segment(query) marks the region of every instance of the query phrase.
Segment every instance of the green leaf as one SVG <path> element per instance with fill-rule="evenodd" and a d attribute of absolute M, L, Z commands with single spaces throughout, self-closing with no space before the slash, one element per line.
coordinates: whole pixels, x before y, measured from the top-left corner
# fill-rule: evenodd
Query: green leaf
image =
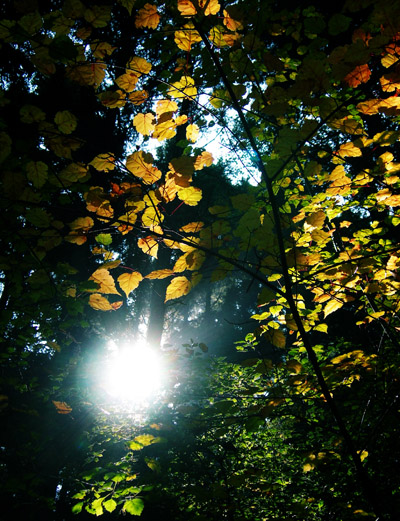
<path fill-rule="evenodd" d="M 123 511 L 128 513 L 132 515 L 140 516 L 143 510 L 144 506 L 144 505 L 143 501 L 139 498 L 135 498 L 125 502 L 123 507 Z"/>
<path fill-rule="evenodd" d="M 84 504 L 83 502 L 80 502 L 74 505 L 73 505 L 71 510 L 73 514 L 77 514 L 81 512 Z"/>
<path fill-rule="evenodd" d="M 117 505 L 116 501 L 112 499 L 109 499 L 103 503 L 103 507 L 110 513 L 114 511 Z"/>
<path fill-rule="evenodd" d="M 95 239 L 98 243 L 103 245 L 106 246 L 111 244 L 112 242 L 112 238 L 111 234 L 107 233 L 102 233 L 97 235 L 96 235 Z"/>

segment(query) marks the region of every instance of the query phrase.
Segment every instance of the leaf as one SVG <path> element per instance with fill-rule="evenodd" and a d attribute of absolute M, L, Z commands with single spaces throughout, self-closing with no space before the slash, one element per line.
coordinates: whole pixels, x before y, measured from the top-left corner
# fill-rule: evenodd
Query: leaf
<path fill-rule="evenodd" d="M 343 302 L 338 299 L 332 298 L 334 299 L 329 300 L 327 304 L 325 305 L 324 310 L 324 318 L 325 318 L 330 314 L 339 309 L 344 305 L 344 302 Z"/>
<path fill-rule="evenodd" d="M 188 294 L 191 288 L 191 282 L 187 278 L 183 276 L 173 278 L 171 282 L 167 288 L 166 292 L 165 303 L 169 300 L 181 297 Z"/>
<path fill-rule="evenodd" d="M 72 409 L 67 403 L 59 401 L 55 401 L 53 400 L 52 402 L 56 408 L 58 414 L 68 414 L 72 412 Z"/>
<path fill-rule="evenodd" d="M 144 508 L 144 504 L 142 500 L 139 498 L 135 498 L 133 499 L 127 500 L 124 504 L 122 511 L 128 513 L 132 515 L 140 516 Z"/>
<path fill-rule="evenodd" d="M 110 245 L 112 242 L 112 238 L 111 234 L 107 233 L 103 233 L 95 236 L 96 243 L 97 242 L 105 246 Z"/>
<path fill-rule="evenodd" d="M 40 161 L 34 162 L 36 161 L 29 161 L 26 166 L 27 176 L 28 178 L 36 188 L 41 188 L 46 182 L 48 178 L 48 166 L 44 162 Z"/>
<path fill-rule="evenodd" d="M 156 111 L 157 117 L 167 112 L 175 112 L 178 110 L 178 106 L 176 102 L 172 100 L 166 99 L 162 99 L 164 100 L 159 100 L 156 105 Z"/>
<path fill-rule="evenodd" d="M 115 83 L 122 89 L 128 93 L 131 93 L 135 88 L 137 84 L 139 78 L 137 74 L 130 72 L 128 72 L 122 75 L 121 75 L 115 79 Z"/>
<path fill-rule="evenodd" d="M 126 163 L 126 168 L 135 176 L 143 180 L 144 183 L 150 185 L 156 182 L 162 177 L 162 173 L 156 167 L 152 166 L 153 158 L 151 154 L 142 151 L 138 151 L 128 156 Z"/>
<path fill-rule="evenodd" d="M 153 131 L 155 127 L 154 120 L 154 115 L 151 113 L 142 114 L 144 113 L 139 113 L 133 118 L 133 123 L 135 127 L 138 132 L 145 136 L 150 135 Z"/>
<path fill-rule="evenodd" d="M 108 500 L 103 502 L 103 507 L 110 513 L 114 511 L 117 505 L 116 501 L 111 498 L 111 499 Z"/>
<path fill-rule="evenodd" d="M 134 438 L 134 442 L 135 441 L 139 443 L 144 447 L 148 446 L 152 444 L 156 438 L 154 435 L 150 434 L 143 434 Z"/>
<path fill-rule="evenodd" d="M 169 95 L 176 98 L 187 98 L 185 97 L 194 98 L 197 94 L 197 89 L 195 86 L 195 81 L 189 76 L 182 76 L 179 82 L 173 82 L 171 87 L 168 92 L 168 96 Z"/>
<path fill-rule="evenodd" d="M 137 56 L 133 56 L 135 57 L 130 58 L 126 66 L 126 73 L 130 73 L 134 72 L 138 77 L 142 74 L 149 74 L 152 68 L 152 64 L 145 59 L 141 57 Z"/>
<path fill-rule="evenodd" d="M 170 269 L 160 269 L 162 270 L 157 270 L 153 271 L 147 275 L 146 276 L 145 278 L 152 279 L 163 279 L 168 277 L 174 275 L 174 271 Z"/>
<path fill-rule="evenodd" d="M 111 171 L 115 169 L 115 158 L 113 154 L 109 152 L 110 153 L 103 153 L 96 156 L 89 164 L 99 171 L 103 171 L 107 172 Z"/>
<path fill-rule="evenodd" d="M 149 236 L 144 238 L 140 238 L 138 241 L 138 245 L 141 250 L 148 255 L 153 256 L 151 257 L 157 258 L 158 250 L 158 246 L 159 248 L 158 242 L 152 237 Z"/>
<path fill-rule="evenodd" d="M 89 298 L 89 304 L 93 309 L 97 310 L 108 311 L 115 310 L 122 306 L 123 302 L 121 301 L 115 302 L 111 304 L 107 299 L 101 295 L 97 293 L 93 294 L 91 294 Z"/>
<path fill-rule="evenodd" d="M 127 299 L 130 292 L 137 288 L 139 284 L 143 279 L 143 276 L 138 272 L 133 271 L 129 273 L 125 273 L 119 276 L 117 280 L 121 288 L 125 292 Z"/>
<path fill-rule="evenodd" d="M 92 218 L 90 217 L 79 217 L 69 224 L 69 227 L 73 230 L 79 230 L 86 231 L 93 227 L 94 226 L 94 222 Z"/>
<path fill-rule="evenodd" d="M 179 48 L 187 52 L 190 52 L 193 44 L 201 41 L 201 37 L 199 33 L 195 30 L 192 22 L 188 22 L 190 23 L 184 25 L 182 30 L 175 31 L 174 36 L 174 40 L 178 47 Z"/>
<path fill-rule="evenodd" d="M 67 110 L 63 111 L 60 111 L 55 114 L 54 120 L 57 125 L 59 130 L 64 134 L 70 134 L 76 129 L 77 125 L 77 119 L 72 113 Z"/>
<path fill-rule="evenodd" d="M 115 283 L 113 278 L 107 269 L 99 268 L 93 273 L 89 279 L 95 281 L 99 286 L 98 291 L 104 294 L 115 294 L 120 295 L 115 286 Z"/>
<path fill-rule="evenodd" d="M 202 191 L 201 189 L 196 187 L 191 186 L 189 187 L 180 189 L 177 193 L 178 198 L 186 204 L 190 206 L 196 206 L 201 199 L 202 197 Z"/>
<path fill-rule="evenodd" d="M 194 124 L 191 124 L 187 126 L 186 131 L 186 139 L 191 142 L 193 143 L 196 142 L 197 139 L 199 134 L 199 129 L 198 125 Z"/>
<path fill-rule="evenodd" d="M 344 78 L 344 81 L 351 87 L 355 88 L 362 83 L 366 83 L 369 79 L 371 75 L 371 71 L 369 68 L 368 64 L 358 66 L 350 73 Z"/>
<path fill-rule="evenodd" d="M 160 21 L 160 15 L 158 14 L 156 5 L 151 5 L 153 4 L 146 3 L 143 8 L 139 9 L 138 13 L 135 19 L 135 26 L 138 28 L 145 28 L 145 27 L 149 28 L 156 29 Z"/>

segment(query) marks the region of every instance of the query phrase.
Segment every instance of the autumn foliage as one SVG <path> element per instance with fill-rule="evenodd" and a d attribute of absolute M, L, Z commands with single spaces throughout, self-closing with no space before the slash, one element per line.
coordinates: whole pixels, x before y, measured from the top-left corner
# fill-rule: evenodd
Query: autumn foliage
<path fill-rule="evenodd" d="M 289 414 L 305 424 L 328 422 L 334 434 L 325 438 L 319 430 L 311 439 L 300 471 L 308 475 L 326 465 L 334 470 L 333 484 L 341 519 L 384 518 L 394 512 L 399 483 L 396 477 L 392 493 L 385 475 L 398 420 L 399 251 L 398 236 L 400 197 L 399 129 L 400 103 L 400 14 L 397 2 L 347 2 L 335 12 L 316 3 L 277 8 L 275 2 L 220 2 L 216 0 L 139 1 L 119 0 L 106 5 L 67 0 L 50 9 L 19 1 L 6 3 L 0 24 L 4 76 L 0 98 L 4 112 L 0 132 L 1 191 L 3 202 L 3 239 L 8 245 L 0 256 L 4 331 L 36 329 L 25 343 L 57 353 L 60 333 L 73 338 L 75 325 L 94 311 L 108 315 L 129 304 L 134 292 L 153 281 L 167 279 L 165 303 L 188 295 L 205 276 L 204 267 L 209 258 L 215 259 L 211 282 L 220 281 L 238 269 L 260 287 L 253 314 L 254 332 L 243 341 L 242 350 L 250 351 L 248 367 L 260 367 L 256 345 L 263 341 L 279 351 L 279 363 L 265 362 L 252 383 L 254 394 L 272 398 L 247 405 L 262 427 L 269 418 Z M 231 151 L 232 176 L 253 178 L 244 191 L 209 209 L 202 206 L 201 176 L 215 161 L 211 147 L 198 147 L 206 135 L 223 135 L 224 146 Z M 139 516 L 144 507 L 141 499 L 86 494 L 79 507 L 97 515 L 117 509 Z M 129 129 L 120 128 L 131 140 L 119 149 L 111 137 L 94 133 L 108 119 L 129 122 Z M 172 156 L 160 167 L 155 148 L 179 140 Z M 305 498 L 304 519 L 323 519 L 325 514 Z M 72 409 L 63 399 L 51 400 L 57 413 L 68 416 Z M 156 270 L 153 263 L 167 249 L 173 262 Z M 340 495 L 339 488 L 356 488 L 353 500 Z M 129 34 L 114 27 L 125 17 L 129 20 Z M 78 250 L 88 262 L 77 266 L 71 261 Z M 81 95 L 91 102 L 89 114 L 77 99 Z M 340 320 L 348 321 L 351 339 L 340 328 Z M 70 92 L 70 98 L 57 94 L 54 84 Z M 125 254 L 133 243 L 138 255 Z M 65 315 L 59 328 L 50 323 Z M 9 64 L 21 59 L 19 72 Z M 282 395 L 274 397 L 274 379 Z M 46 84 L 54 99 L 45 100 Z M 360 345 L 353 331 L 359 331 L 364 343 Z M 198 207 L 205 214 L 203 219 L 195 217 Z M 137 261 L 139 254 L 149 262 Z"/>

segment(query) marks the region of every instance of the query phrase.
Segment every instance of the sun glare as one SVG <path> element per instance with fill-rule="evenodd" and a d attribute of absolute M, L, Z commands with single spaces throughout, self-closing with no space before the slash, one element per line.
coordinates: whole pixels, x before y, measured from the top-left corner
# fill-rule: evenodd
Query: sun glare
<path fill-rule="evenodd" d="M 149 347 L 142 344 L 123 346 L 120 348 L 116 347 L 110 355 L 110 357 L 106 364 L 106 368 L 103 383 L 104 388 L 108 395 L 120 401 L 127 402 L 133 404 L 144 405 L 157 395 L 161 388 L 163 374 L 161 360 L 159 356 Z"/>

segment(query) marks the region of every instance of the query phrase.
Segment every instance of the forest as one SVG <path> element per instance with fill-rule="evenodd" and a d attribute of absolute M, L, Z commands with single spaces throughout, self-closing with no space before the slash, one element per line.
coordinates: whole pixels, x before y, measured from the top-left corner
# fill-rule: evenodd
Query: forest
<path fill-rule="evenodd" d="M 309 0 L 6 0 L 0 4 L 0 424 L 0 519 L 32 521 L 108 520 L 129 516 L 146 521 L 397 521 L 400 510 L 400 292 L 400 1 L 394 0 L 340 0 L 328 3 Z"/>

